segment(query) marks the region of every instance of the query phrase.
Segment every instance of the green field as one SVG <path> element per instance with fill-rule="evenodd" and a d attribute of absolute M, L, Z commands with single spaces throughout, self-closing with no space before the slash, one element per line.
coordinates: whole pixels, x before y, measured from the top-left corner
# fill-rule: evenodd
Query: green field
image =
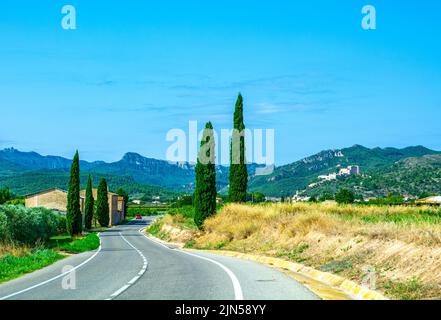
<path fill-rule="evenodd" d="M 162 206 L 155 206 L 139 205 L 135 205 L 137 206 L 130 205 L 128 208 L 126 217 L 133 217 L 138 214 L 140 214 L 143 216 L 149 216 L 162 215 L 167 213 L 169 209 L 168 207 Z"/>

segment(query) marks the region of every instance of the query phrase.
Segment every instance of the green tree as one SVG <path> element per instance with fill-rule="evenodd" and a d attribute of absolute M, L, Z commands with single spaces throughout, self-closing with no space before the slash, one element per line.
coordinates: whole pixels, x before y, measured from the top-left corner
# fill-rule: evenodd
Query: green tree
<path fill-rule="evenodd" d="M 92 189 L 92 179 L 90 175 L 89 174 L 87 185 L 85 199 L 85 228 L 87 229 L 91 229 L 92 227 L 92 221 L 94 214 L 94 201 Z"/>
<path fill-rule="evenodd" d="M 109 211 L 108 196 L 108 192 L 107 183 L 105 179 L 101 179 L 101 180 L 98 187 L 97 194 L 97 201 L 96 212 L 98 219 L 99 224 L 103 227 L 108 227 L 109 225 Z"/>
<path fill-rule="evenodd" d="M 204 130 L 195 170 L 196 180 L 194 199 L 194 205 L 195 211 L 194 220 L 196 225 L 200 228 L 202 228 L 204 220 L 216 212 L 216 198 L 217 194 L 216 189 L 215 151 L 215 144 L 212 124 L 209 121 L 206 125 Z"/>
<path fill-rule="evenodd" d="M 124 219 L 127 214 L 129 198 L 129 195 L 123 188 L 119 188 L 116 193 L 120 196 L 123 197 L 124 201 Z"/>
<path fill-rule="evenodd" d="M 329 200 L 334 200 L 334 196 L 332 194 L 328 193 L 325 193 L 321 195 L 318 200 L 319 202 L 323 202 Z"/>
<path fill-rule="evenodd" d="M 264 202 L 265 200 L 265 195 L 263 193 L 259 192 L 252 192 L 247 195 L 247 201 L 254 202 L 252 203 L 257 203 Z"/>
<path fill-rule="evenodd" d="M 9 188 L 5 187 L 1 189 L 0 190 L 0 205 L 1 205 L 12 199 L 12 196 L 10 192 Z"/>
<path fill-rule="evenodd" d="M 340 204 L 350 204 L 354 202 L 355 198 L 354 193 L 351 191 L 347 189 L 341 189 L 335 196 L 335 201 Z"/>
<path fill-rule="evenodd" d="M 82 230 L 82 214 L 80 206 L 80 179 L 79 156 L 78 151 L 76 151 L 71 167 L 69 183 L 67 199 L 67 203 L 66 226 L 67 230 L 70 235 L 76 235 L 81 234 Z"/>
<path fill-rule="evenodd" d="M 234 119 L 234 125 L 233 129 L 230 156 L 229 186 L 229 201 L 234 202 L 245 202 L 247 195 L 248 174 L 245 156 L 245 127 L 243 119 L 243 99 L 241 94 L 239 93 L 235 106 Z"/>

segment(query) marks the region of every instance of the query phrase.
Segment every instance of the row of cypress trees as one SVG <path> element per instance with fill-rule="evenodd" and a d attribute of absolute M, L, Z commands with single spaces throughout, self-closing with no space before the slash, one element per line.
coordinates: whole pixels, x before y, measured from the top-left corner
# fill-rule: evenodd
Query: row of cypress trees
<path fill-rule="evenodd" d="M 216 198 L 217 194 L 216 185 L 215 152 L 215 144 L 213 127 L 210 121 L 205 126 L 203 133 L 195 171 L 196 181 L 194 199 L 194 203 L 195 215 L 194 220 L 196 225 L 200 228 L 202 228 L 204 220 L 216 212 Z M 245 202 L 246 198 L 248 178 L 247 168 L 245 156 L 245 142 L 244 133 L 245 127 L 243 117 L 243 96 L 239 93 L 235 106 L 234 117 L 234 124 L 230 151 L 229 192 L 229 202 Z M 233 144 L 239 142 L 238 146 Z"/>
<path fill-rule="evenodd" d="M 80 206 L 80 176 L 79 155 L 77 150 L 76 152 L 71 167 L 68 191 L 67 202 L 66 225 L 68 233 L 72 236 L 81 234 L 83 230 L 83 223 L 82 214 Z M 97 219 L 99 224 L 105 228 L 109 225 L 108 189 L 106 179 L 101 179 L 98 188 L 97 193 L 96 212 L 95 209 L 95 201 L 93 197 L 93 187 L 92 178 L 89 174 L 86 190 L 84 213 L 84 225 L 86 229 L 91 229 L 93 218 Z"/>

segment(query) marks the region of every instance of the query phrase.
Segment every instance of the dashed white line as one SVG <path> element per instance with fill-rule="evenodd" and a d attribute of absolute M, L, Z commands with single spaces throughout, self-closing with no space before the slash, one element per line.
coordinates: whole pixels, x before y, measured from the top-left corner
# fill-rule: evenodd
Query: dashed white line
<path fill-rule="evenodd" d="M 113 293 L 111 294 L 110 298 L 106 299 L 107 300 L 111 300 L 115 298 L 121 294 L 125 291 L 132 285 L 137 282 L 147 269 L 148 263 L 146 258 L 140 250 L 133 245 L 123 236 L 121 232 L 119 232 L 119 234 L 123 240 L 139 254 L 143 261 L 143 266 L 141 270 L 139 271 L 138 275 L 133 278 L 126 284 L 122 287 Z"/>
<path fill-rule="evenodd" d="M 239 281 L 235 274 L 228 268 L 224 265 L 219 262 L 212 259 L 201 256 L 187 252 L 187 251 L 180 250 L 176 250 L 176 252 L 178 252 L 186 254 L 200 259 L 205 260 L 217 265 L 225 271 L 229 277 L 232 283 L 235 297 L 235 300 L 244 300 L 244 298 L 241 286 Z M 156 244 L 160 245 L 165 248 L 172 250 L 171 248 L 167 246 L 162 243 L 150 238 L 141 231 L 146 228 L 144 228 L 138 231 L 147 239 L 151 241 Z"/>

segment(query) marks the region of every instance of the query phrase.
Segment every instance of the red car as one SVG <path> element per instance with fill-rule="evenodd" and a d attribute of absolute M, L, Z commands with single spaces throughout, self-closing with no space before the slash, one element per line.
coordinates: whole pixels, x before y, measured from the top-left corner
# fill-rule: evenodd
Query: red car
<path fill-rule="evenodd" d="M 137 220 L 141 220 L 142 218 L 143 217 L 139 214 L 136 214 L 136 218 Z"/>

